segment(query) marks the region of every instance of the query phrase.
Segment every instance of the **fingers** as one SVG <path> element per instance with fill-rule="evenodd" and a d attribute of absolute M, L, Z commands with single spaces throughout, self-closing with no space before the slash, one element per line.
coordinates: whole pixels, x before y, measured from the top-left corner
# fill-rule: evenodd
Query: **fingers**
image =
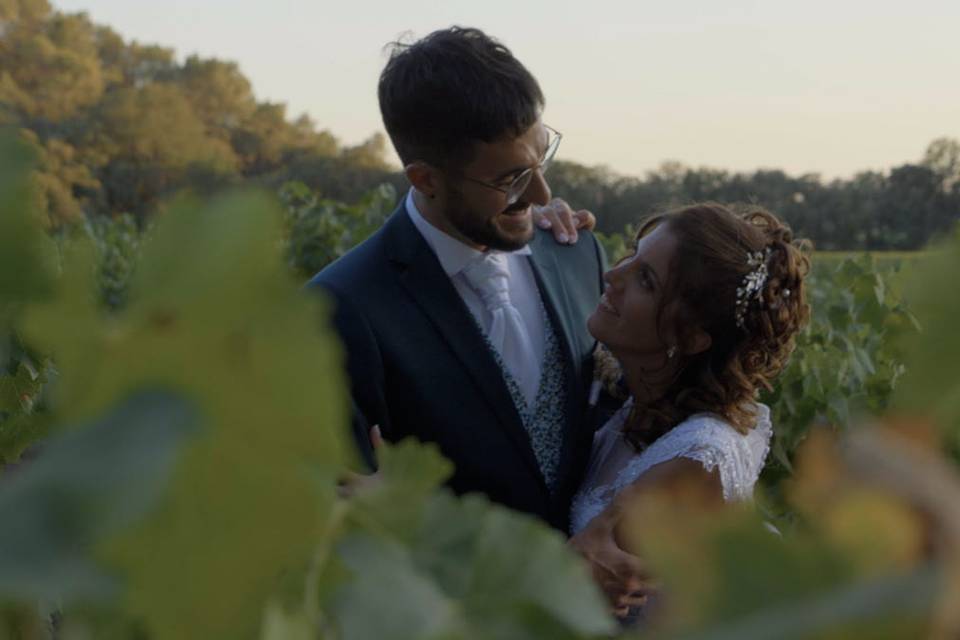
<path fill-rule="evenodd" d="M 656 586 L 651 581 L 640 558 L 623 550 L 618 544 L 615 535 L 615 521 L 599 517 L 570 540 L 571 547 L 584 557 L 596 583 L 604 593 L 613 607 L 641 606 L 646 600 L 648 595 L 656 590 Z"/>
<path fill-rule="evenodd" d="M 589 219 L 580 216 L 579 212 L 575 213 L 563 199 L 555 198 L 544 207 L 534 207 L 534 219 L 537 225 L 544 229 L 552 230 L 556 241 L 561 244 L 573 244 L 577 242 L 578 236 L 577 230 L 586 219 L 589 223 Z"/>
<path fill-rule="evenodd" d="M 552 209 L 556 215 L 554 226 L 554 235 L 558 242 L 573 244 L 577 241 L 577 230 L 573 219 L 574 213 L 567 203 L 563 199 L 556 198 L 551 201 Z"/>
<path fill-rule="evenodd" d="M 597 554 L 590 559 L 593 566 L 594 576 L 613 606 L 639 606 L 645 602 L 648 595 L 656 591 L 657 587 L 650 579 L 639 558 L 616 547 L 606 547 L 602 553 Z"/>
<path fill-rule="evenodd" d="M 383 439 L 381 431 L 378 425 L 373 425 L 370 429 L 369 435 L 372 447 L 376 450 L 378 448 L 383 444 Z"/>
<path fill-rule="evenodd" d="M 577 229 L 588 230 L 593 230 L 596 226 L 596 218 L 593 213 L 585 209 L 580 209 L 575 214 L 574 221 Z"/>

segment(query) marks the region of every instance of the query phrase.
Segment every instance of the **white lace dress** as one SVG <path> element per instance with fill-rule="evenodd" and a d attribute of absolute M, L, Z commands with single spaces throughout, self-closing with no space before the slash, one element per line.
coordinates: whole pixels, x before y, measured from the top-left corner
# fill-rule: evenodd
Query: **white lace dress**
<path fill-rule="evenodd" d="M 575 535 L 606 507 L 617 493 L 653 466 L 680 457 L 696 460 L 708 471 L 719 470 L 724 500 L 729 501 L 749 500 L 767 455 L 772 431 L 768 406 L 757 404 L 757 424 L 745 435 L 740 434 L 731 425 L 715 414 L 705 413 L 694 414 L 662 436 L 638 454 L 622 435 L 622 427 L 631 409 L 629 400 L 594 436 L 591 457 L 584 482 L 573 500 L 571 511 L 571 533 Z"/>

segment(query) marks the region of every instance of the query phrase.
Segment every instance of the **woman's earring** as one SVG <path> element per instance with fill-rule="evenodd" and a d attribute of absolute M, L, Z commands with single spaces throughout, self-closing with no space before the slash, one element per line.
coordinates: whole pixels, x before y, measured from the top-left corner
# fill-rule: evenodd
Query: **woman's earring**
<path fill-rule="evenodd" d="M 673 359 L 675 356 L 677 352 L 677 347 L 678 346 L 674 345 L 670 347 L 669 347 L 667 351 L 667 355 L 668 359 Z"/>

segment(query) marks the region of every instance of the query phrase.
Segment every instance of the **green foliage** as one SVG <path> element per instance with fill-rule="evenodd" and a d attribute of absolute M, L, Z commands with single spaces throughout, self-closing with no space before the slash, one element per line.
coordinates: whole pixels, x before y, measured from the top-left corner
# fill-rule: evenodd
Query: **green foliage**
<path fill-rule="evenodd" d="M 34 351 L 27 348 L 15 333 L 9 332 L 0 336 L 0 361 L 5 365 L 0 371 L 0 466 L 16 462 L 30 445 L 45 435 L 48 427 L 47 421 L 45 392 L 55 370 L 51 362 Z"/>
<path fill-rule="evenodd" d="M 62 637 L 153 638 L 597 638 L 616 631 L 600 595 L 561 536 L 530 517 L 506 511 L 478 496 L 456 497 L 440 486 L 452 469 L 433 447 L 409 441 L 380 449 L 381 475 L 347 499 L 335 496 L 335 481 L 356 463 L 348 436 L 341 350 L 329 333 L 325 304 L 300 289 L 298 275 L 308 275 L 371 233 L 391 210 L 395 195 L 386 188 L 351 206 L 321 200 L 301 185 L 286 188 L 281 211 L 270 198 L 250 193 L 172 207 L 145 236 L 125 217 L 64 240 L 59 271 L 28 199 L 25 164 L 0 177 L 0 272 L 27 275 L 0 281 L 0 304 L 9 332 L 0 395 L 6 406 L 2 429 L 19 420 L 17 448 L 43 435 L 34 457 L 0 477 L 0 636 L 50 638 L 53 613 Z M 885 414 L 895 389 L 898 407 L 921 422 L 931 416 L 956 437 L 956 376 L 938 362 L 955 360 L 950 287 L 960 246 L 954 243 L 922 264 L 924 277 L 904 288 L 926 328 L 920 335 L 901 301 L 900 272 L 878 271 L 869 258 L 819 266 L 810 286 L 815 317 L 771 402 L 776 415 L 779 471 L 766 479 L 799 518 L 779 536 L 767 532 L 755 512 L 679 512 L 683 499 L 637 511 L 637 548 L 667 589 L 659 613 L 646 630 L 651 637 L 956 637 L 948 613 L 958 609 L 942 581 L 957 581 L 954 559 L 960 482 L 939 455 L 873 429 L 855 428 L 858 412 Z M 847 437 L 842 446 L 808 435 L 809 424 L 830 421 Z M 610 237 L 605 245 L 614 260 L 627 247 L 623 238 Z M 57 364 L 56 384 L 45 384 L 51 370 L 39 354 L 51 354 Z M 47 408 L 39 413 L 22 405 L 23 390 Z"/>
<path fill-rule="evenodd" d="M 86 14 L 64 14 L 41 1 L 11 0 L 2 10 L 3 35 L 0 52 L 0 124 L 19 129 L 41 159 L 31 178 L 39 198 L 40 214 L 48 228 L 72 227 L 91 214 L 149 216 L 180 190 L 206 193 L 243 181 L 274 186 L 298 175 L 316 188 L 333 186 L 352 170 L 361 177 L 348 180 L 351 199 L 378 184 L 388 172 L 385 136 L 376 133 L 359 146 L 342 148 L 330 132 L 319 130 L 307 116 L 289 120 L 285 105 L 257 101 L 249 82 L 234 63 L 188 56 L 181 65 L 171 49 L 128 42 L 108 28 L 94 24 Z M 320 175 L 302 170 L 331 158 L 337 162 Z"/>
<path fill-rule="evenodd" d="M 340 351 L 323 328 L 323 306 L 292 278 L 277 249 L 283 218 L 267 199 L 247 193 L 199 207 L 188 203 L 167 213 L 145 239 L 126 304 L 109 312 L 92 292 L 99 290 L 97 250 L 87 236 L 65 242 L 62 273 L 51 296 L 32 304 L 17 325 L 30 342 L 56 358 L 61 377 L 51 396 L 54 431 L 69 431 L 39 448 L 39 459 L 11 473 L 27 479 L 61 469 L 64 482 L 75 479 L 71 501 L 44 501 L 33 491 L 21 494 L 44 516 L 24 520 L 13 553 L 30 539 L 53 558 L 67 540 L 81 555 L 44 573 L 37 552 L 22 556 L 14 577 L 35 568 L 46 598 L 59 604 L 62 627 L 79 634 L 189 638 L 283 637 L 323 633 L 328 637 L 367 637 L 372 624 L 387 637 L 413 637 L 426 628 L 455 637 L 582 637 L 612 629 L 599 594 L 560 536 L 529 517 L 514 514 L 476 497 L 462 501 L 437 488 L 451 468 L 434 450 L 410 442 L 382 452 L 383 475 L 379 486 L 349 502 L 335 499 L 335 478 L 354 463 L 346 438 L 346 405 L 339 370 Z M 179 400 L 151 400 L 149 416 L 116 406 L 132 395 L 158 386 L 188 400 L 202 418 L 205 429 L 168 448 L 143 435 L 161 417 L 177 410 Z M 5 592 L 7 621 L 18 633 L 31 624 L 40 627 L 52 608 L 32 606 L 35 592 L 24 589 Z M 106 464 L 122 475 L 138 465 L 141 450 L 157 452 L 138 485 L 94 473 Z M 95 474 L 88 480 L 62 459 L 71 455 Z M 68 426 L 106 414 L 104 429 Z M 48 522 L 73 522 L 55 537 Z M 100 598 L 92 609 L 82 598 L 88 595 Z M 113 455 L 128 455 L 123 465 L 112 463 Z M 25 268 L 1 257 L 4 268 Z M 0 573 L 6 573 L 8 559 L 0 555 Z M 386 615 L 370 616 L 370 604 Z M 168 468 L 167 481 L 155 484 Z"/>
<path fill-rule="evenodd" d="M 31 216 L 31 208 L 24 206 L 31 201 L 31 193 L 27 181 L 31 156 L 23 144 L 16 142 L 3 135 L 0 139 L 0 255 L 12 265 L 27 267 L 20 270 L 8 269 L 0 270 L 0 323 L 0 327 L 9 322 L 17 307 L 25 302 L 41 299 L 50 293 L 54 271 L 50 242 Z"/>
<path fill-rule="evenodd" d="M 300 276 L 309 278 L 331 262 L 365 239 L 380 227 L 395 207 L 397 195 L 395 190 L 390 184 L 383 184 L 366 194 L 358 203 L 351 205 L 336 201 L 321 198 L 302 183 L 292 182 L 284 185 L 280 191 L 280 198 L 285 210 L 285 250 L 290 267 Z"/>
<path fill-rule="evenodd" d="M 228 198 L 201 210 L 186 204 L 164 216 L 146 247 L 133 284 L 136 294 L 122 311 L 106 317 L 88 293 L 96 286 L 91 249 L 68 251 L 60 291 L 54 303 L 35 307 L 25 323 L 31 341 L 55 356 L 63 378 L 56 397 L 58 417 L 81 419 L 106 409 L 120 398 L 144 386 L 158 384 L 179 390 L 195 401 L 208 419 L 209 431 L 187 444 L 160 506 L 141 525 L 104 545 L 104 557 L 127 576 L 126 609 L 146 620 L 158 637 L 237 637 L 257 627 L 261 608 L 279 573 L 309 557 L 319 526 L 333 499 L 333 475 L 345 456 L 341 430 L 346 412 L 338 369 L 339 351 L 328 336 L 320 334 L 316 300 L 306 297 L 280 264 L 271 239 L 279 236 L 279 215 L 265 198 L 250 195 Z"/>
<path fill-rule="evenodd" d="M 345 532 L 338 546 L 338 558 L 351 578 L 330 596 L 335 625 L 345 639 L 430 637 L 577 638 L 611 631 L 611 623 L 582 566 L 571 555 L 560 536 L 533 519 L 490 504 L 479 495 L 458 499 L 436 488 L 452 469 L 432 448 L 406 443 L 381 451 L 382 483 L 358 495 L 345 515 Z"/>
<path fill-rule="evenodd" d="M 0 137 L 0 259 L 9 267 L 0 269 L 0 464 L 15 461 L 29 444 L 44 433 L 43 410 L 43 389 L 51 373 L 50 363 L 35 350 L 25 345 L 14 328 L 27 304 L 46 299 L 53 291 L 56 260 L 54 245 L 41 230 L 26 203 L 31 202 L 27 182 L 29 171 L 29 155 L 23 145 Z"/>
<path fill-rule="evenodd" d="M 896 345 L 896 336 L 918 330 L 917 322 L 904 306 L 897 284 L 900 274 L 894 267 L 887 273 L 880 273 L 872 256 L 865 255 L 858 259 L 847 258 L 838 264 L 818 265 L 814 255 L 814 272 L 808 280 L 807 292 L 812 311 L 811 322 L 798 337 L 796 349 L 787 368 L 777 380 L 774 391 L 763 398 L 772 408 L 772 420 L 777 427 L 771 451 L 773 460 L 787 470 L 791 469 L 792 455 L 812 424 L 825 423 L 847 429 L 854 417 L 864 413 L 878 415 L 886 410 L 892 394 L 905 370 L 902 354 Z"/>
<path fill-rule="evenodd" d="M 942 138 L 931 143 L 922 161 L 902 165 L 886 173 L 865 171 L 849 179 L 825 181 L 815 174 L 792 176 L 778 170 L 760 170 L 750 173 L 738 173 L 707 167 L 687 167 L 675 162 L 666 162 L 643 177 L 621 176 L 603 168 L 585 167 L 574 162 L 559 160 L 551 166 L 549 179 L 552 190 L 580 208 L 590 209 L 597 215 L 600 232 L 613 233 L 645 216 L 697 201 L 750 202 L 766 207 L 787 221 L 800 236 L 811 239 L 819 250 L 916 250 L 949 231 L 960 218 L 960 181 L 957 176 L 959 141 Z"/>
<path fill-rule="evenodd" d="M 68 432 L 48 441 L 37 460 L 15 472 L 0 485 L 0 520 L 8 524 L 0 530 L 0 600 L 29 599 L 50 603 L 102 602 L 114 596 L 119 584 L 96 562 L 91 549 L 97 540 L 129 525 L 155 506 L 158 495 L 163 491 L 183 440 L 197 429 L 198 417 L 193 409 L 178 396 L 159 392 L 138 392 L 92 424 L 71 427 Z"/>
<path fill-rule="evenodd" d="M 94 243 L 97 254 L 96 272 L 101 301 L 107 308 L 117 309 L 125 305 L 129 285 L 140 256 L 142 234 L 133 216 L 125 214 L 112 219 L 104 217 L 90 218 L 86 221 L 85 230 Z"/>
<path fill-rule="evenodd" d="M 596 232 L 596 237 L 603 247 L 609 263 L 612 264 L 625 257 L 633 251 L 633 239 L 637 237 L 638 230 L 634 225 L 628 224 L 622 233 L 617 233 L 607 234 L 600 232 Z"/>
<path fill-rule="evenodd" d="M 405 179 L 389 161 L 386 137 L 378 131 L 357 145 L 347 147 L 304 115 L 291 119 L 284 104 L 258 101 L 249 82 L 234 62 L 188 56 L 181 62 L 171 49 L 125 41 L 119 34 L 81 14 L 64 14 L 41 0 L 7 0 L 2 9 L 3 37 L 0 47 L 0 123 L 20 129 L 42 160 L 33 173 L 33 185 L 40 199 L 40 214 L 48 228 L 72 227 L 91 215 L 149 217 L 181 190 L 207 194 L 235 184 L 252 184 L 274 189 L 289 181 L 300 181 L 329 198 L 352 202 L 386 181 L 400 188 Z M 669 161 L 642 177 L 620 176 L 605 167 L 589 167 L 561 159 L 552 165 L 549 177 L 554 192 L 598 215 L 601 232 L 614 233 L 641 217 L 683 203 L 706 200 L 756 202 L 776 212 L 821 249 L 917 249 L 947 232 L 960 216 L 960 142 L 951 138 L 932 140 L 922 159 L 884 172 L 865 171 L 849 179 L 827 181 L 815 174 L 792 176 L 778 170 L 736 173 L 714 168 L 692 168 Z"/>
<path fill-rule="evenodd" d="M 908 358 L 910 373 L 896 395 L 896 408 L 900 411 L 911 413 L 921 412 L 933 418 L 942 429 L 948 445 L 955 454 L 960 454 L 960 377 L 957 373 L 957 364 L 960 360 L 960 336 L 957 331 L 956 319 L 960 313 L 960 297 L 956 292 L 955 274 L 960 273 L 960 225 L 951 237 L 931 251 L 906 281 L 905 288 L 910 298 L 911 308 L 916 314 L 923 329 L 923 334 L 903 336 L 901 348 Z"/>

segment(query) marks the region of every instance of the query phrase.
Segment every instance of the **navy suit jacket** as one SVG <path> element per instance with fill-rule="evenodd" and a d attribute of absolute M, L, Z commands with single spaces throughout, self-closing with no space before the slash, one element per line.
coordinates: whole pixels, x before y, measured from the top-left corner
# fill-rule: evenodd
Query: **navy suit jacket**
<path fill-rule="evenodd" d="M 566 424 L 557 485 L 553 492 L 548 490 L 521 419 L 499 369 L 475 321 L 434 254 L 401 204 L 379 231 L 316 275 L 307 286 L 325 290 L 335 299 L 335 325 L 346 346 L 354 406 L 362 414 L 354 420 L 355 431 L 362 432 L 365 424 L 379 424 L 386 441 L 397 441 L 409 436 L 435 443 L 456 467 L 449 484 L 456 493 L 477 491 L 502 504 L 539 517 L 566 532 L 571 497 L 579 485 L 590 452 L 593 430 L 586 417 L 595 341 L 586 330 L 586 319 L 596 306 L 602 290 L 603 251 L 591 232 L 582 232 L 577 245 L 558 245 L 549 232 L 537 231 L 532 243 L 530 260 L 541 297 L 561 343 L 566 377 Z M 360 448 L 369 447 L 363 434 Z"/>

